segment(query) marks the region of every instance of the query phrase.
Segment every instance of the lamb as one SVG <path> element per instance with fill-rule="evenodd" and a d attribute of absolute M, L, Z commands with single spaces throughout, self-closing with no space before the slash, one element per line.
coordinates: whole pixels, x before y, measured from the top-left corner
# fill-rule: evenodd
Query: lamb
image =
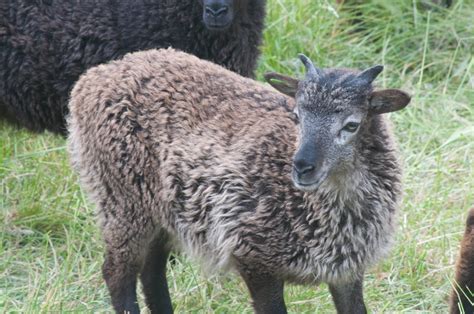
<path fill-rule="evenodd" d="M 267 76 L 273 86 L 287 95 L 277 92 L 269 87 L 182 52 L 169 49 L 145 51 L 127 55 L 121 60 L 96 67 L 80 78 L 71 95 L 68 145 L 74 168 L 79 172 L 82 183 L 97 206 L 106 249 L 103 273 L 116 312 L 138 313 L 136 287 L 138 273 L 142 282 L 147 305 L 153 313 L 171 313 L 172 308 L 166 280 L 166 261 L 170 251 L 181 250 L 213 270 L 238 272 L 247 284 L 256 313 L 287 313 L 282 293 L 285 281 L 301 284 L 327 282 L 339 313 L 365 313 L 362 288 L 364 270 L 382 258 L 390 247 L 401 192 L 400 171 L 396 149 L 389 126 L 381 114 L 402 109 L 410 100 L 408 95 L 397 89 L 373 91 L 371 83 L 383 68 L 377 66 L 362 72 L 339 69 L 318 69 L 304 56 L 300 57 L 307 67 L 306 79 L 300 80 L 274 73 Z"/>
<path fill-rule="evenodd" d="M 474 208 L 472 208 L 468 215 L 465 232 L 461 244 L 460 255 L 456 267 L 455 288 L 452 293 L 451 298 L 451 307 L 450 311 L 452 314 L 465 313 L 474 313 Z M 462 307 L 463 312 L 460 311 Z"/>
<path fill-rule="evenodd" d="M 123 57 L 126 53 L 154 48 L 174 47 L 219 64 L 244 76 L 253 77 L 259 52 L 265 16 L 265 0 L 182 0 L 178 1 L 160 0 L 125 0 L 121 1 L 103 0 L 60 1 L 56 0 L 15 0 L 17 1 L 0 1 L 0 118 L 37 132 L 47 130 L 59 134 L 66 135 L 65 118 L 68 112 L 67 105 L 72 87 L 82 73 L 92 66 Z"/>

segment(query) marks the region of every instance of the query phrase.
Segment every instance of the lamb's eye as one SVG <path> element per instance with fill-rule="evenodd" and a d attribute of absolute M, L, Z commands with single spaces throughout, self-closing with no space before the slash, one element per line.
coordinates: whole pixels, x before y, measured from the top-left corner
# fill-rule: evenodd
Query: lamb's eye
<path fill-rule="evenodd" d="M 355 122 L 348 122 L 343 128 L 343 130 L 351 133 L 355 133 L 359 127 L 360 124 Z"/>
<path fill-rule="evenodd" d="M 298 115 L 298 109 L 296 106 L 293 110 L 293 112 L 297 117 Z"/>
<path fill-rule="evenodd" d="M 293 111 L 293 118 L 298 125 L 299 122 L 299 117 L 297 108 L 296 107 Z"/>

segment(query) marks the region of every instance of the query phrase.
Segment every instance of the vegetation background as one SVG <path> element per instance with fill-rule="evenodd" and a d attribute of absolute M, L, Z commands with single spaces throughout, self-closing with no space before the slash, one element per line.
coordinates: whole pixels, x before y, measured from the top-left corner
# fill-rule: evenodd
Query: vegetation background
<path fill-rule="evenodd" d="M 474 27 L 474 0 L 455 0 L 450 8 L 426 5 L 416 0 L 390 1 L 386 0 L 349 1 L 341 6 L 330 1 L 316 0 L 268 0 L 268 14 L 264 45 L 258 73 L 260 80 L 263 73 L 270 70 L 302 75 L 302 68 L 295 56 L 303 51 L 322 67 L 338 66 L 362 68 L 382 63 L 386 68 L 377 81 L 380 87 L 402 88 L 413 95 L 412 103 L 406 110 L 392 115 L 395 124 L 405 166 L 405 195 L 399 219 L 400 227 L 392 255 L 366 274 L 365 289 L 366 301 L 372 312 L 407 312 L 446 313 L 448 296 L 451 289 L 455 260 L 468 208 L 474 206 L 474 73 L 473 69 Z M 63 139 L 49 134 L 35 135 L 0 123 L 0 312 L 111 312 L 108 294 L 101 275 L 103 249 L 92 206 L 85 198 L 70 167 Z M 234 313 L 251 312 L 248 294 L 243 283 L 234 276 L 204 278 L 195 263 L 179 256 L 169 271 L 169 281 L 176 313 Z M 285 296 L 290 312 L 335 312 L 326 286 L 317 287 L 287 286 Z"/>

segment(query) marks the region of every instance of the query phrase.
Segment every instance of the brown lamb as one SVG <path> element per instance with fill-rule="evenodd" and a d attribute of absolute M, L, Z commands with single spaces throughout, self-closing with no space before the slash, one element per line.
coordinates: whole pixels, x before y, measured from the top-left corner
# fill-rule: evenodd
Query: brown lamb
<path fill-rule="evenodd" d="M 363 271 L 383 257 L 390 248 L 401 191 L 400 168 L 391 131 L 382 113 L 398 110 L 406 106 L 411 98 L 399 90 L 372 91 L 372 83 L 383 67 L 377 66 L 362 72 L 337 69 L 316 69 L 308 58 L 300 56 L 307 68 L 306 78 L 300 81 L 277 73 L 266 76 L 277 89 L 297 98 L 285 96 L 264 85 L 187 54 L 169 49 L 144 51 L 127 55 L 121 60 L 93 68 L 83 75 L 73 90 L 70 104 L 69 143 L 73 163 L 98 209 L 106 250 L 103 272 L 116 312 L 139 313 L 136 295 L 137 276 L 141 279 L 148 308 L 154 313 L 172 313 L 172 307 L 166 279 L 166 262 L 171 250 L 182 250 L 214 271 L 234 270 L 242 276 L 248 286 L 256 313 L 287 313 L 283 297 L 284 281 L 302 284 L 327 282 L 339 313 L 366 313 L 362 291 Z"/>
<path fill-rule="evenodd" d="M 467 219 L 465 232 L 461 244 L 460 254 L 457 263 L 456 267 L 455 288 L 452 293 L 451 298 L 451 313 L 454 314 L 463 313 L 470 314 L 474 313 L 474 208 L 472 208 L 469 213 Z"/>

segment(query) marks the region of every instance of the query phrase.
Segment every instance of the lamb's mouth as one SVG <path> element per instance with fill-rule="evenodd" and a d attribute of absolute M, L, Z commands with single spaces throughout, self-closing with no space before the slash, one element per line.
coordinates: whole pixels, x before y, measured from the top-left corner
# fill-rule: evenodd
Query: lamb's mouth
<path fill-rule="evenodd" d="M 303 182 L 297 178 L 299 177 L 294 172 L 292 176 L 292 177 L 295 187 L 301 190 L 309 192 L 316 190 L 326 179 L 328 175 L 328 171 L 318 176 L 315 180 L 308 182 Z"/>

